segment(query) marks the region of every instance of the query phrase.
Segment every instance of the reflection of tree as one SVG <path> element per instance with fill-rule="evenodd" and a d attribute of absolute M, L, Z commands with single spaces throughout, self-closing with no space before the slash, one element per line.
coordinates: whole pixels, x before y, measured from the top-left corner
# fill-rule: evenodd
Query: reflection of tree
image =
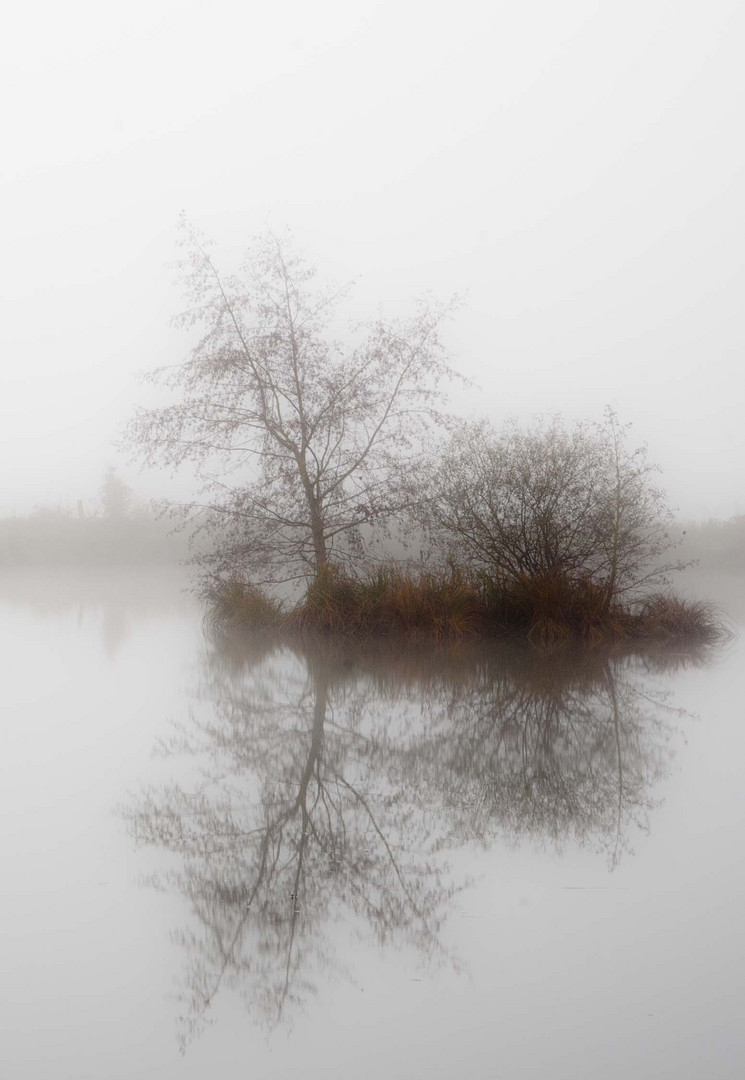
<path fill-rule="evenodd" d="M 367 923 L 380 943 L 401 941 L 429 953 L 439 949 L 437 937 L 442 908 L 454 890 L 445 883 L 444 865 L 435 858 L 434 831 L 404 790 L 372 794 L 356 748 L 364 734 L 335 723 L 330 691 L 335 674 L 322 663 L 309 662 L 306 668 L 282 652 L 265 660 L 250 678 L 227 679 L 216 656 L 207 667 L 205 688 L 217 708 L 204 723 L 197 723 L 170 747 L 204 752 L 211 765 L 196 793 L 176 787 L 146 796 L 130 814 L 134 832 L 141 841 L 161 845 L 179 853 L 182 865 L 167 880 L 187 896 L 200 929 L 179 937 L 190 953 L 190 1025 L 203 1017 L 223 983 L 239 984 L 255 1009 L 270 1023 L 284 1017 L 287 1004 L 314 992 L 313 970 L 338 965 L 323 925 L 342 907 Z"/>
<path fill-rule="evenodd" d="M 487 840 L 497 833 L 514 842 L 530 838 L 559 845 L 567 839 L 606 847 L 614 866 L 623 848 L 631 824 L 645 828 L 654 784 L 668 770 L 669 740 L 676 711 L 667 707 L 664 695 L 643 684 L 637 661 L 585 653 L 552 655 L 516 652 L 484 659 L 474 672 L 473 683 L 451 690 L 438 709 L 429 711 L 426 730 L 402 761 L 402 772 L 427 790 L 428 798 L 448 809 L 453 837 Z"/>
<path fill-rule="evenodd" d="M 129 628 L 128 613 L 124 607 L 112 605 L 108 605 L 103 607 L 101 622 L 101 634 L 103 639 L 107 657 L 110 661 L 114 659 L 121 645 L 126 638 Z"/>
<path fill-rule="evenodd" d="M 0 572 L 0 587 L 4 600 L 29 608 L 36 614 L 45 618 L 76 614 L 78 627 L 90 620 L 95 622 L 99 630 L 107 658 L 113 661 L 134 625 L 145 620 L 193 608 L 193 602 L 183 593 L 186 580 L 182 571 L 171 567 L 138 568 L 136 574 L 124 567 L 66 568 L 64 572 L 47 567 L 32 571 L 21 567 L 10 576 Z"/>
<path fill-rule="evenodd" d="M 189 1030 L 205 1016 L 222 986 L 241 988 L 255 1013 L 271 1024 L 289 1016 L 288 1006 L 314 994 L 319 971 L 340 966 L 329 925 L 344 914 L 384 943 L 405 942 L 428 955 L 438 950 L 438 928 L 454 890 L 440 856 L 444 847 L 499 837 L 601 843 L 615 866 L 632 823 L 645 827 L 654 782 L 668 769 L 671 720 L 677 714 L 654 689 L 641 659 L 582 653 L 552 656 L 480 646 L 421 651 L 319 643 L 277 647 L 266 640 L 209 649 L 191 721 L 165 746 L 168 753 L 185 750 L 205 764 L 200 782 L 192 791 L 176 786 L 148 793 L 127 811 L 137 840 L 177 853 L 176 868 L 158 880 L 186 895 L 196 921 L 180 938 L 189 955 Z"/>

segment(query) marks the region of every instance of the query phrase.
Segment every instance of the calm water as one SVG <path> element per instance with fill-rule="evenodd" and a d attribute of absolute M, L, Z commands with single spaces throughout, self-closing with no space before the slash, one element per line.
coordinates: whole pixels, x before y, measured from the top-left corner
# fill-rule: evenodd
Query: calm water
<path fill-rule="evenodd" d="M 0 579 L 0 631 L 4 658 L 2 702 L 1 1071 L 8 1078 L 353 1077 L 740 1077 L 745 1075 L 742 974 L 745 897 L 745 726 L 742 721 L 742 637 L 707 657 L 679 654 L 534 656 L 493 647 L 425 648 L 281 647 L 261 636 L 230 647 L 203 638 L 198 611 L 167 574 L 129 578 Z"/>

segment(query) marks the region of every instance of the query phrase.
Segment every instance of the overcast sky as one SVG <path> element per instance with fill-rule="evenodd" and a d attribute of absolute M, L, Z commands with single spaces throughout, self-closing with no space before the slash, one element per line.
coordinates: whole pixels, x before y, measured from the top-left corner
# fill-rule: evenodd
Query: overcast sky
<path fill-rule="evenodd" d="M 558 410 L 568 417 L 600 418 L 605 402 L 612 403 L 663 468 L 664 484 L 683 517 L 744 514 L 745 164 L 745 4 L 740 0 L 540 0 L 430 2 L 129 0 L 125 5 L 46 1 L 6 10 L 1 44 L 0 269 L 0 513 L 29 511 L 35 504 L 92 499 L 110 462 L 144 495 L 178 493 L 165 476 L 140 476 L 112 446 L 135 402 L 150 400 L 135 373 L 179 358 L 185 342 L 168 322 L 180 305 L 171 270 L 180 210 L 215 239 L 227 269 L 256 230 L 289 227 L 326 277 L 357 280 L 358 311 L 402 312 L 415 294 L 467 292 L 469 300 L 448 332 L 454 360 L 481 388 L 458 397 L 459 410 L 502 418 Z"/>

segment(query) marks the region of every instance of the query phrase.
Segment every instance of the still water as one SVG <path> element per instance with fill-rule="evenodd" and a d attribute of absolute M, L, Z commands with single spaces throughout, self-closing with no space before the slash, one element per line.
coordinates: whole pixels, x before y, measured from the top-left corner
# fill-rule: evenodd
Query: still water
<path fill-rule="evenodd" d="M 483 645 L 441 647 L 280 644 L 260 635 L 234 644 L 204 638 L 198 608 L 180 591 L 181 581 L 161 575 L 16 578 L 0 580 L 0 636 L 3 648 L 0 931 L 2 939 L 0 1073 L 10 1078 L 352 1077 L 513 1078 L 742 1077 L 745 1073 L 743 963 L 745 892 L 745 726 L 742 722 L 742 637 L 706 655 L 654 652 L 632 655 L 573 652 L 549 656 Z"/>

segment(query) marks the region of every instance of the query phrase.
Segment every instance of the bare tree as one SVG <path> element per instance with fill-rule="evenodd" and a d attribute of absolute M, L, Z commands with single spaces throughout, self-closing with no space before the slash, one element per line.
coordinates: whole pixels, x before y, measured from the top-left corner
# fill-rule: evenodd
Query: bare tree
<path fill-rule="evenodd" d="M 202 334 L 186 363 L 154 371 L 149 378 L 178 394 L 175 404 L 139 412 L 129 427 L 129 440 L 146 462 L 176 466 L 193 461 L 204 484 L 203 499 L 187 508 L 217 540 L 213 571 L 221 576 L 238 574 L 267 581 L 316 576 L 331 564 L 352 560 L 361 551 L 361 527 L 387 522 L 412 500 L 411 467 L 420 451 L 429 423 L 440 419 L 438 385 L 443 376 L 452 376 L 438 333 L 450 306 L 421 303 L 410 321 L 375 321 L 358 328 L 359 342 L 348 350 L 330 337 L 335 307 L 346 291 L 314 288 L 314 272 L 286 241 L 270 233 L 256 240 L 238 274 L 226 277 L 217 269 L 201 236 L 184 221 L 186 259 L 182 262 L 189 308 L 177 322 L 186 327 L 200 326 Z"/>
<path fill-rule="evenodd" d="M 621 425 L 614 410 L 606 406 L 604 424 L 598 428 L 602 446 L 603 477 L 602 496 L 595 530 L 600 553 L 596 575 L 604 584 L 606 610 L 619 597 L 638 594 L 641 589 L 665 583 L 670 572 L 684 569 L 688 562 L 668 558 L 676 544 L 669 531 L 673 516 L 662 489 L 655 484 L 654 479 L 659 470 L 649 462 L 645 445 L 630 451 L 627 445 L 627 436 L 631 425 Z"/>
<path fill-rule="evenodd" d="M 643 587 L 664 581 L 668 572 L 684 565 L 667 558 L 674 544 L 667 529 L 672 516 L 663 493 L 653 482 L 656 469 L 650 464 L 644 447 L 631 451 L 626 446 L 627 427 L 621 426 L 613 409 L 606 409 L 604 423 L 567 425 L 555 416 L 525 430 L 511 422 L 498 434 L 487 422 L 460 424 L 438 464 L 429 468 L 426 482 L 430 493 L 424 517 L 434 542 L 454 557 L 509 582 L 554 573 L 571 580 L 591 581 L 602 591 L 606 609 L 622 596 L 634 595 Z"/>
<path fill-rule="evenodd" d="M 457 557 L 511 579 L 553 571 L 569 574 L 584 570 L 596 550 L 591 525 L 597 513 L 596 466 L 597 438 L 582 424 L 568 432 L 556 417 L 528 431 L 510 422 L 499 435 L 487 422 L 460 424 L 447 449 L 427 483 L 432 496 L 428 504 L 428 521 L 432 534 L 455 546 Z"/>

